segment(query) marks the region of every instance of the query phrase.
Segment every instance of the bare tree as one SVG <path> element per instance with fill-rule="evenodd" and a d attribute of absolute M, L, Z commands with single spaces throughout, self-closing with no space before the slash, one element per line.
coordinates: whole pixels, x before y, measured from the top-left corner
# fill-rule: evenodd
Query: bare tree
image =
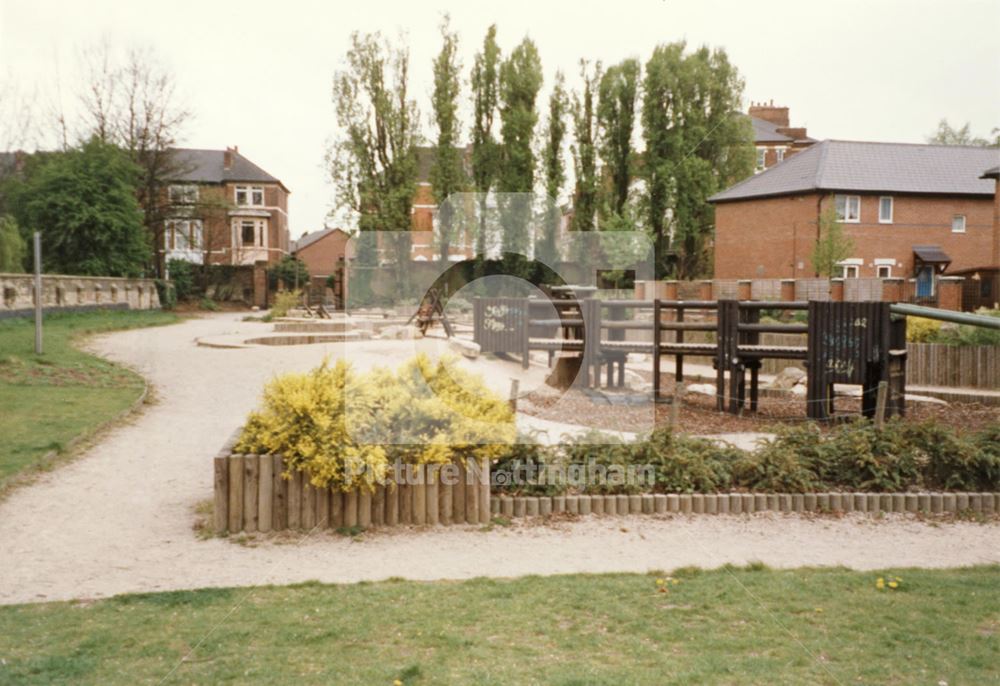
<path fill-rule="evenodd" d="M 13 76 L 0 76 L 0 152 L 17 150 L 30 146 L 33 142 L 35 134 L 33 111 L 31 104 L 34 98 L 26 93 L 12 77 Z"/>
<path fill-rule="evenodd" d="M 79 95 L 82 111 L 78 134 L 83 138 L 95 137 L 125 149 L 140 171 L 138 190 L 139 200 L 144 212 L 144 221 L 156 248 L 162 245 L 165 220 L 169 217 L 170 205 L 166 186 L 185 170 L 173 150 L 181 131 L 191 114 L 179 101 L 176 83 L 172 74 L 150 50 L 135 48 L 120 52 L 107 42 L 101 42 L 86 50 L 83 55 L 85 74 L 84 84 Z M 155 249 L 155 271 L 162 275 L 164 268 L 162 254 Z"/>

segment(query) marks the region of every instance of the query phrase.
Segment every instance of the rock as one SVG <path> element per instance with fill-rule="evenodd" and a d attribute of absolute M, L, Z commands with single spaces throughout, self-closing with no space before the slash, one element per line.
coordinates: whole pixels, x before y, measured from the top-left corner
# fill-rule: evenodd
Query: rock
<path fill-rule="evenodd" d="M 686 390 L 689 392 L 698 393 L 705 395 L 714 396 L 716 395 L 716 387 L 711 384 L 691 384 L 686 386 Z"/>
<path fill-rule="evenodd" d="M 786 367 L 780 372 L 768 386 L 770 388 L 789 390 L 806 377 L 806 372 L 798 368 L 792 367 Z"/>
<path fill-rule="evenodd" d="M 469 359 L 477 359 L 480 353 L 480 348 L 479 344 L 468 340 L 453 337 L 449 339 L 449 348 L 455 352 L 460 354 Z"/>
<path fill-rule="evenodd" d="M 382 329 L 379 339 L 411 340 L 423 337 L 419 330 L 413 326 L 394 325 Z"/>
<path fill-rule="evenodd" d="M 807 387 L 803 384 L 797 384 L 791 388 L 791 394 L 798 396 L 805 396 L 807 393 Z"/>

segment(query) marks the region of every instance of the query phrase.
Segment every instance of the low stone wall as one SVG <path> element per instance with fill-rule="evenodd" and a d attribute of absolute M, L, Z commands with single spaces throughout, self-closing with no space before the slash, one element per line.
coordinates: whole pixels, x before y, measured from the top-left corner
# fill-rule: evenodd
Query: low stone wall
<path fill-rule="evenodd" d="M 45 311 L 71 310 L 105 308 L 134 309 L 158 309 L 160 305 L 158 293 L 154 281 L 150 279 L 139 279 L 46 274 L 42 276 L 42 304 Z M 35 307 L 34 276 L 30 274 L 0 273 L 0 316 L 17 316 L 32 313 Z"/>

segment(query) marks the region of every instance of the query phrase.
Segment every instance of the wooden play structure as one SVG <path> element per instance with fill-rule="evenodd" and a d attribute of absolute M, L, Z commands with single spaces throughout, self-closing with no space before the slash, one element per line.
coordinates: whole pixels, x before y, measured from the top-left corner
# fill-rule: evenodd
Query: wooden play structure
<path fill-rule="evenodd" d="M 548 351 L 550 367 L 558 356 L 574 356 L 579 366 L 578 385 L 598 387 L 605 369 L 607 386 L 624 385 L 624 368 L 629 354 L 650 354 L 653 360 L 653 401 L 661 401 L 661 361 L 664 355 L 674 357 L 676 379 L 682 381 L 685 356 L 711 356 L 716 371 L 717 409 L 734 413 L 757 410 L 760 365 L 763 359 L 803 360 L 808 370 L 807 416 L 825 420 L 835 416 L 833 384 L 861 384 L 863 414 L 875 416 L 877 389 L 882 381 L 889 385 L 884 416 L 901 415 L 905 412 L 905 317 L 892 317 L 892 304 L 877 302 L 767 301 L 602 300 L 568 286 L 546 298 L 478 298 L 474 303 L 474 338 L 482 352 L 516 354 L 527 368 L 532 351 Z M 806 346 L 763 345 L 762 333 L 795 333 L 808 335 Z M 808 323 L 761 322 L 762 311 L 806 312 Z M 714 333 L 714 340 L 695 342 L 685 340 L 685 332 Z"/>

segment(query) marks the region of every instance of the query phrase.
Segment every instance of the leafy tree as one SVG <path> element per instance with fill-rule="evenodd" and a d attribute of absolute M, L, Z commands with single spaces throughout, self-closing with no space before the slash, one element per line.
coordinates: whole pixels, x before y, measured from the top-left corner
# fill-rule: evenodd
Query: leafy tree
<path fill-rule="evenodd" d="M 971 126 L 968 122 L 959 128 L 953 128 L 946 119 L 941 119 L 935 132 L 926 138 L 928 144 L 959 146 L 1000 147 L 1000 128 L 994 128 L 991 133 L 994 137 L 993 141 L 983 138 L 974 136 L 971 132 Z"/>
<path fill-rule="evenodd" d="M 460 124 L 457 117 L 461 65 L 458 59 L 458 35 L 449 29 L 449 20 L 446 15 L 441 27 L 443 42 L 441 50 L 433 63 L 434 84 L 433 101 L 434 120 L 437 128 L 437 140 L 433 165 L 430 173 L 433 192 L 439 208 L 438 218 L 439 222 L 438 241 L 441 261 L 448 261 L 454 229 L 454 208 L 452 202 L 445 202 L 451 195 L 466 189 L 466 180 L 461 157 L 461 151 L 457 146 L 460 133 Z"/>
<path fill-rule="evenodd" d="M 362 235 L 371 231 L 396 232 L 396 237 L 387 248 L 395 258 L 396 289 L 406 288 L 410 251 L 411 205 L 416 186 L 415 146 L 418 141 L 418 113 L 416 103 L 408 95 L 409 52 L 405 47 L 393 47 L 378 33 L 364 35 L 354 32 L 343 68 L 335 74 L 333 92 L 336 116 L 342 135 L 328 154 L 332 177 L 336 185 L 339 205 L 355 216 Z M 372 240 L 360 240 L 357 254 L 359 263 L 371 266 L 375 265 L 377 245 Z"/>
<path fill-rule="evenodd" d="M 16 221 L 12 216 L 0 215 L 0 272 L 19 273 L 24 271 L 24 263 L 26 255 L 26 246 Z"/>
<path fill-rule="evenodd" d="M 839 263 L 850 256 L 855 248 L 852 239 L 844 234 L 842 225 L 838 220 L 835 208 L 830 205 L 820 214 L 818 225 L 817 240 L 810 258 L 816 276 L 831 277 L 837 273 Z"/>
<path fill-rule="evenodd" d="M 703 47 L 686 56 L 684 42 L 658 45 L 646 65 L 643 92 L 642 117 L 646 148 L 642 165 L 646 188 L 644 201 L 655 248 L 657 278 L 662 278 L 671 268 L 667 252 L 668 245 L 676 256 L 673 268 L 678 278 L 692 278 L 708 272 L 710 262 L 706 244 L 713 231 L 715 213 L 707 200 L 708 196 L 751 174 L 753 162 L 752 128 L 748 119 L 740 115 L 743 81 L 723 50 Z"/>
<path fill-rule="evenodd" d="M 149 237 L 143 226 L 143 216 L 136 198 L 136 187 L 141 171 L 122 150 L 95 137 L 78 148 L 36 156 L 26 167 L 24 178 L 11 181 L 9 208 L 24 231 L 42 231 L 43 267 L 47 272 L 71 274 L 113 276 L 139 276 L 150 258 Z"/>
<path fill-rule="evenodd" d="M 481 262 L 486 253 L 488 241 L 486 224 L 487 206 L 487 195 L 495 184 L 500 162 L 500 149 L 492 129 L 499 102 L 499 78 L 500 50 L 496 40 L 496 25 L 491 25 L 484 40 L 482 51 L 476 55 L 471 75 L 472 96 L 474 107 L 474 117 L 472 131 L 472 170 L 473 184 L 479 196 L 479 225 L 476 241 L 477 262 Z"/>
<path fill-rule="evenodd" d="M 269 283 L 272 289 L 278 288 L 280 280 L 286 290 L 296 289 L 300 290 L 307 286 L 310 278 L 308 270 L 304 262 L 290 255 L 286 255 L 279 262 L 268 269 Z"/>
<path fill-rule="evenodd" d="M 531 146 L 538 117 L 536 98 L 543 81 L 541 61 L 536 46 L 529 38 L 525 38 L 501 65 L 499 79 L 500 109 L 502 142 L 501 155 L 502 164 L 498 176 L 498 191 L 507 194 L 530 194 L 533 190 L 536 160 Z M 501 198 L 500 208 L 503 225 L 502 245 L 505 252 L 525 255 L 528 247 L 528 225 L 531 213 L 531 204 L 526 196 Z"/>
<path fill-rule="evenodd" d="M 542 160 L 545 182 L 546 195 L 543 224 L 540 236 L 536 245 L 536 256 L 551 266 L 558 255 L 556 244 L 556 234 L 560 219 L 558 199 L 565 181 L 565 166 L 563 160 L 563 141 L 566 131 L 565 119 L 568 106 L 564 75 L 557 71 L 554 87 L 549 99 L 549 109 Z"/>
<path fill-rule="evenodd" d="M 83 140 L 93 137 L 122 148 L 139 170 L 136 186 L 138 200 L 143 212 L 143 221 L 156 247 L 162 245 L 165 223 L 172 208 L 166 190 L 169 183 L 186 170 L 173 152 L 177 139 L 191 114 L 180 102 L 174 77 L 151 51 L 134 48 L 121 53 L 106 41 L 92 47 L 85 52 L 83 62 L 86 75 L 79 94 L 83 115 L 80 131 Z M 156 273 L 162 275 L 165 267 L 162 253 L 154 251 Z"/>
<path fill-rule="evenodd" d="M 598 202 L 598 189 L 596 155 L 597 124 L 595 112 L 595 96 L 601 73 L 601 66 L 599 61 L 592 73 L 587 60 L 581 60 L 582 92 L 574 94 L 573 113 L 575 141 L 573 146 L 574 168 L 576 178 L 573 213 L 573 229 L 579 231 L 590 231 L 595 229 L 595 218 Z"/>
<path fill-rule="evenodd" d="M 600 132 L 599 152 L 604 168 L 610 178 L 611 186 L 609 209 L 612 214 L 618 216 L 625 214 L 632 178 L 633 135 L 640 69 L 638 61 L 634 59 L 627 59 L 609 68 L 601 77 L 598 93 L 597 120 Z"/>

